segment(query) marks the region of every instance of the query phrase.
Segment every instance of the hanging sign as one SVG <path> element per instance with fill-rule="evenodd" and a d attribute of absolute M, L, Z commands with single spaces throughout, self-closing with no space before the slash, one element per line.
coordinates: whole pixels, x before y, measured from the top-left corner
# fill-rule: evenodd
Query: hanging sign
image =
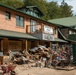
<path fill-rule="evenodd" d="M 53 34 L 53 28 L 48 26 L 44 26 L 44 33 Z"/>
<path fill-rule="evenodd" d="M 44 34 L 43 35 L 43 40 L 54 41 L 54 35 Z"/>

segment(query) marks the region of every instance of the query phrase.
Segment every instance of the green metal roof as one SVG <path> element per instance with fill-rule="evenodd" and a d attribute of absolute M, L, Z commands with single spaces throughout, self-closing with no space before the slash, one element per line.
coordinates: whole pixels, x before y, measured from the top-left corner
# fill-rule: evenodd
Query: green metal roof
<path fill-rule="evenodd" d="M 18 32 L 5 30 L 0 29 L 0 37 L 8 37 L 9 39 L 9 37 L 13 38 L 17 38 L 28 39 L 38 39 L 34 37 L 25 33 Z"/>
<path fill-rule="evenodd" d="M 76 16 L 72 17 L 69 17 L 57 19 L 49 20 L 47 21 L 58 25 L 68 26 L 69 27 L 76 26 Z"/>
<path fill-rule="evenodd" d="M 43 17 L 44 13 L 36 6 L 25 6 L 27 7 L 23 6 L 25 7 L 16 8 L 19 9 L 30 8 L 30 9 L 33 8 L 37 10 L 38 12 L 39 10 L 39 12 Z"/>
<path fill-rule="evenodd" d="M 76 40 L 73 39 L 75 38 L 69 38 L 71 37 L 67 38 L 65 37 L 59 29 L 58 30 L 59 34 L 60 33 L 64 40 L 74 42 L 76 42 Z"/>
<path fill-rule="evenodd" d="M 61 42 L 66 43 L 68 42 L 59 38 L 55 38 L 53 42 Z"/>

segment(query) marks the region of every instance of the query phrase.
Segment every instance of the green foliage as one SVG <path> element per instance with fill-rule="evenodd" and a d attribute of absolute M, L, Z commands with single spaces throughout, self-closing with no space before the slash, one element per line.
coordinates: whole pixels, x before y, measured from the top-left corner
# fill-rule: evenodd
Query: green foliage
<path fill-rule="evenodd" d="M 47 12 L 48 19 L 60 18 L 62 16 L 60 14 L 62 13 L 60 12 L 61 10 L 58 4 L 56 3 L 58 2 L 50 2 L 47 4 L 47 8 L 48 14 Z"/>
<path fill-rule="evenodd" d="M 61 9 L 61 13 L 62 17 L 66 17 L 73 16 L 72 12 L 71 8 L 72 10 L 72 6 L 68 6 L 68 4 L 64 2 L 63 4 L 63 1 L 60 7 Z"/>
<path fill-rule="evenodd" d="M 42 19 L 47 19 L 46 15 L 47 13 L 46 4 L 46 0 L 24 0 L 24 6 L 38 6 L 39 9 L 43 12 L 45 16 L 42 17 Z"/>
<path fill-rule="evenodd" d="M 0 0 L 0 4 L 1 3 L 8 6 L 15 8 L 18 8 L 24 6 L 38 6 L 38 7 L 44 14 L 45 15 L 41 18 L 45 20 L 58 18 L 67 17 L 73 16 L 72 12 L 71 8 L 72 10 L 72 6 L 69 6 L 66 2 L 65 4 L 64 0 L 63 1 L 60 6 L 59 6 L 57 2 L 52 2 L 54 1 L 50 2 L 47 2 L 47 0 Z"/>
<path fill-rule="evenodd" d="M 20 0 L 0 0 L 0 3 L 5 5 L 8 6 L 15 8 L 17 8 L 23 6 L 24 3 Z"/>
<path fill-rule="evenodd" d="M 72 11 L 71 9 L 73 8 L 66 3 L 64 3 L 64 0 L 60 6 L 59 6 L 57 2 L 51 1 L 53 2 L 48 2 L 45 0 L 24 0 L 24 5 L 27 6 L 32 6 L 36 5 L 41 9 L 44 14 L 45 15 L 41 18 L 45 20 L 59 18 L 66 17 L 73 16 Z M 67 10 L 67 11 L 66 12 L 66 10 Z"/>

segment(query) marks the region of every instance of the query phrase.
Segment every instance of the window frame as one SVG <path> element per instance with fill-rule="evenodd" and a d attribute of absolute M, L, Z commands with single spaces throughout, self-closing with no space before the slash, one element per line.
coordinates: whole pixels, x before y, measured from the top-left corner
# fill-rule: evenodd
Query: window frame
<path fill-rule="evenodd" d="M 20 27 L 24 27 L 24 17 L 22 16 L 16 15 L 16 26 Z M 22 18 L 22 19 L 21 20 L 21 18 Z"/>
<path fill-rule="evenodd" d="M 10 20 L 11 18 L 11 13 L 7 11 L 5 13 L 6 19 Z"/>
<path fill-rule="evenodd" d="M 33 19 L 30 19 L 30 30 L 31 32 L 35 32 L 37 28 L 37 21 Z"/>

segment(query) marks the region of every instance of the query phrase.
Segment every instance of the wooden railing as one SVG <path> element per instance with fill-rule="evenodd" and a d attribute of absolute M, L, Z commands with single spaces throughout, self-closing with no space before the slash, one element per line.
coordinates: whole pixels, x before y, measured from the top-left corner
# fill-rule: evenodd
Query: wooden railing
<path fill-rule="evenodd" d="M 42 33 L 43 31 L 43 26 L 41 25 L 26 25 L 26 33 L 30 33 L 28 34 L 35 33 Z"/>

